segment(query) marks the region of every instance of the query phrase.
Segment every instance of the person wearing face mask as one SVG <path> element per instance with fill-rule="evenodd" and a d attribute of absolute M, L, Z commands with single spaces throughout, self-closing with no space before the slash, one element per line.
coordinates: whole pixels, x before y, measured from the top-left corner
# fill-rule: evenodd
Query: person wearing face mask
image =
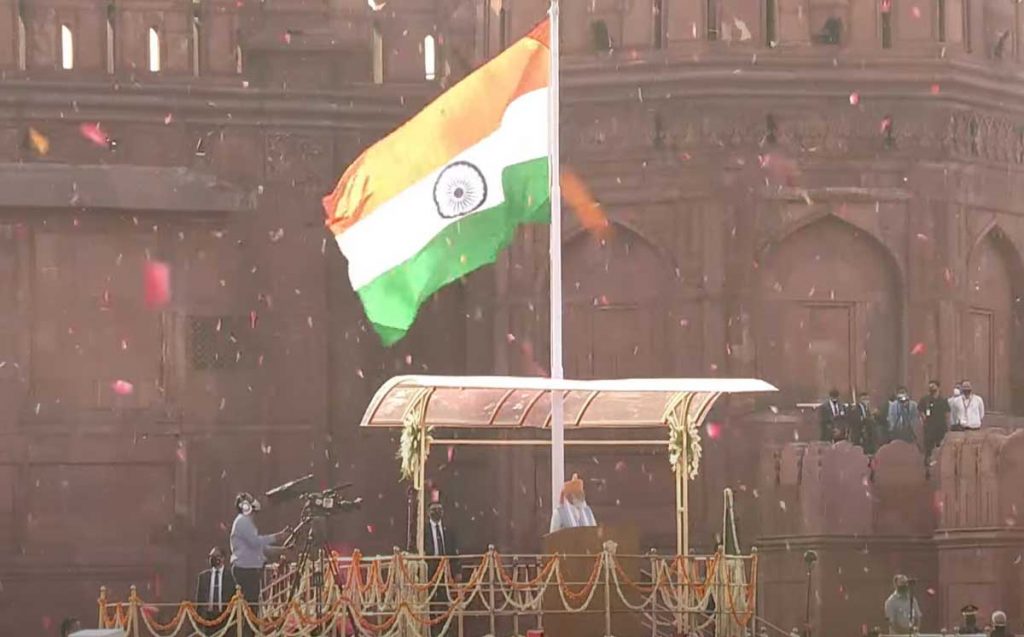
<path fill-rule="evenodd" d="M 916 443 L 916 436 L 914 432 L 914 426 L 918 420 L 918 412 L 917 405 L 909 399 L 909 393 L 906 387 L 901 386 L 897 392 L 895 401 L 890 404 L 888 418 L 889 431 L 888 440 L 903 440 L 910 443 Z"/>
<path fill-rule="evenodd" d="M 460 573 L 461 564 L 457 557 L 461 553 L 457 533 L 444 518 L 444 511 L 439 493 L 435 492 L 428 508 L 428 520 L 425 528 L 424 547 L 426 555 L 437 559 L 428 559 L 427 570 L 427 580 L 432 581 L 441 565 L 443 556 L 448 558 L 449 571 L 455 581 L 461 581 Z M 434 590 L 430 603 L 432 615 L 445 612 L 450 604 L 449 598 L 454 594 L 448 589 L 446 580 L 442 579 Z M 443 630 L 444 622 L 430 627 L 429 635 L 439 635 Z"/>
<path fill-rule="evenodd" d="M 457 532 L 444 520 L 444 510 L 439 498 L 431 503 L 428 509 L 428 522 L 425 531 L 425 549 L 428 556 L 441 557 L 445 556 L 450 558 L 450 563 L 453 576 L 459 578 L 459 562 L 451 558 L 460 554 L 460 549 Z M 439 560 L 432 560 L 431 577 L 436 570 Z"/>
<path fill-rule="evenodd" d="M 214 546 L 209 553 L 209 569 L 204 570 L 198 575 L 195 602 L 201 616 L 208 620 L 218 617 L 224 612 L 228 603 L 235 594 L 235 581 L 229 569 L 225 568 L 224 554 L 220 547 Z M 219 625 L 208 628 L 208 632 L 214 632 L 219 629 Z"/>
<path fill-rule="evenodd" d="M 885 615 L 888 621 L 890 634 L 912 634 L 920 624 L 921 615 L 918 603 L 911 590 L 909 580 L 906 575 L 898 574 L 894 577 L 894 591 L 887 599 L 884 606 Z"/>
<path fill-rule="evenodd" d="M 243 598 L 254 608 L 258 607 L 263 571 L 267 558 L 267 553 L 276 542 L 283 542 L 290 532 L 287 527 L 278 533 L 260 536 L 253 517 L 261 510 L 260 502 L 249 493 L 241 493 L 236 497 L 235 504 L 238 513 L 231 528 L 230 539 L 232 576 L 242 590 Z"/>
<path fill-rule="evenodd" d="M 963 405 L 960 399 L 962 394 L 961 383 L 959 382 L 954 385 L 952 395 L 948 399 L 948 403 L 950 408 L 949 415 L 949 431 L 959 432 L 963 430 Z"/>
<path fill-rule="evenodd" d="M 834 442 L 846 438 L 847 406 L 840 401 L 840 392 L 834 388 L 829 391 L 829 398 L 818 407 L 821 440 L 827 442 Z"/>
<path fill-rule="evenodd" d="M 980 430 L 985 414 L 985 407 L 983 399 L 980 395 L 974 394 L 970 381 L 964 380 L 961 385 L 962 393 L 959 400 L 962 406 L 963 416 L 963 429 L 967 431 L 975 431 Z"/>
<path fill-rule="evenodd" d="M 866 454 L 873 454 L 877 449 L 879 435 L 877 431 L 877 414 L 872 406 L 868 392 L 863 391 L 858 393 L 856 404 L 850 406 L 848 410 L 849 432 L 849 440 L 852 444 L 861 446 Z"/>
<path fill-rule="evenodd" d="M 938 380 L 931 380 L 928 385 L 929 393 L 918 402 L 918 409 L 923 419 L 924 460 L 927 466 L 932 450 L 941 444 L 947 430 L 947 423 L 950 410 L 949 402 L 938 393 L 940 386 Z"/>
<path fill-rule="evenodd" d="M 575 472 L 570 480 L 564 484 L 560 496 L 560 503 L 553 513 L 549 532 L 554 532 L 565 528 L 588 527 L 597 526 L 592 510 L 586 502 L 583 482 Z"/>

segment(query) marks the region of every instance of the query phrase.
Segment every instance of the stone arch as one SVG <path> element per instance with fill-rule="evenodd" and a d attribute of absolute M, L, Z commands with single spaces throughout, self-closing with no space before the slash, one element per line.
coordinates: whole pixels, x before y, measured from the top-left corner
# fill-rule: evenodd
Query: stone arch
<path fill-rule="evenodd" d="M 564 243 L 563 270 L 565 371 L 568 377 L 627 377 L 664 375 L 672 372 L 671 358 L 665 348 L 668 307 L 673 288 L 673 266 L 663 251 L 639 233 L 621 224 L 614 223 L 611 230 L 602 239 L 587 233 L 577 233 Z"/>
<path fill-rule="evenodd" d="M 780 388 L 784 403 L 819 401 L 834 386 L 850 399 L 859 390 L 868 390 L 878 405 L 901 380 L 902 357 L 902 304 L 900 268 L 890 251 L 870 233 L 834 215 L 826 215 L 799 226 L 764 252 L 757 282 L 758 312 L 757 366 L 759 375 Z"/>
<path fill-rule="evenodd" d="M 978 237 L 968 254 L 964 314 L 962 320 L 961 375 L 971 380 L 976 392 L 985 399 L 988 410 L 993 411 L 1020 413 L 1024 410 L 1021 399 L 1013 395 L 1012 388 L 1024 380 L 1018 355 L 1021 351 L 1022 290 L 1024 270 L 1019 252 L 1009 237 L 997 223 L 991 223 Z"/>
<path fill-rule="evenodd" d="M 878 248 L 885 253 L 886 260 L 902 281 L 907 277 L 902 263 L 895 255 L 877 231 L 857 218 L 825 210 L 820 210 L 816 212 L 810 212 L 783 225 L 771 233 L 760 242 L 758 248 L 758 262 L 764 262 L 788 238 L 807 227 L 818 223 L 829 218 L 833 218 L 850 226 L 855 233 L 863 233 L 870 240 L 877 244 Z"/>

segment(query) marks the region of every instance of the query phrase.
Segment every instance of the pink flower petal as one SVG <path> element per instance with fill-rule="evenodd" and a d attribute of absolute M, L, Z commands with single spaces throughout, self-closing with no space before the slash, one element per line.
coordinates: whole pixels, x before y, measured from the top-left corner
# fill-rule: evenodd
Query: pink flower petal
<path fill-rule="evenodd" d="M 99 146 L 107 148 L 110 143 L 110 138 L 101 128 L 100 123 L 82 123 L 79 128 L 80 133 L 89 141 Z"/>
<path fill-rule="evenodd" d="M 850 105 L 855 106 L 859 104 L 860 98 L 858 92 L 851 92 L 849 96 L 849 101 Z"/>
<path fill-rule="evenodd" d="M 171 297 L 170 276 L 170 268 L 166 263 L 155 261 L 148 261 L 145 266 L 144 274 L 145 302 L 150 309 L 158 309 L 164 306 L 169 302 Z"/>
<path fill-rule="evenodd" d="M 926 348 L 924 342 L 917 342 L 913 347 L 911 351 L 911 355 L 918 355 L 923 354 Z"/>
<path fill-rule="evenodd" d="M 132 383 L 124 380 L 116 380 L 111 385 L 112 390 L 117 394 L 123 396 L 131 395 L 134 391 L 134 387 Z"/>

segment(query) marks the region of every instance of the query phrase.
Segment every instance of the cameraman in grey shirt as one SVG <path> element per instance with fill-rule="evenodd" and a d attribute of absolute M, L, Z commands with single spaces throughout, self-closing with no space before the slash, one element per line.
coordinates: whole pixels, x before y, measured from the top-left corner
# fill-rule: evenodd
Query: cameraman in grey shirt
<path fill-rule="evenodd" d="M 275 542 L 284 540 L 289 532 L 288 528 L 272 535 L 260 535 L 253 519 L 254 514 L 261 508 L 258 500 L 248 493 L 239 493 L 235 502 L 238 513 L 233 523 L 230 536 L 231 560 L 232 576 L 242 591 L 244 599 L 255 608 L 259 601 L 263 567 L 266 562 L 266 552 Z"/>

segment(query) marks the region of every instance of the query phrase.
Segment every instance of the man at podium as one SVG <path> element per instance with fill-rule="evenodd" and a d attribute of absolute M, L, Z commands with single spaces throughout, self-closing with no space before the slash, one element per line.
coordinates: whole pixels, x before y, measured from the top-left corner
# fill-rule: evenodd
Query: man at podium
<path fill-rule="evenodd" d="M 586 502 L 583 482 L 575 472 L 570 480 L 564 484 L 561 492 L 559 505 L 555 509 L 553 513 L 550 528 L 551 533 L 568 528 L 597 526 L 593 512 Z"/>

